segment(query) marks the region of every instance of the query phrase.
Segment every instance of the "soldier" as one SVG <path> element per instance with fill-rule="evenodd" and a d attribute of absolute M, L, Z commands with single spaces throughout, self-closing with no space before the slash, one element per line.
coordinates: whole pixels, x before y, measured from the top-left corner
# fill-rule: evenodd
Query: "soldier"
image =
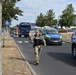
<path fill-rule="evenodd" d="M 42 47 L 41 46 L 43 41 L 45 47 L 46 45 L 46 43 L 44 39 L 40 34 L 39 30 L 38 29 L 33 37 L 30 32 L 29 35 L 29 36 L 33 38 L 30 40 L 33 40 L 33 45 L 35 53 L 35 58 L 36 56 L 35 60 L 37 66 L 39 63 L 39 57 L 41 53 L 42 49 Z"/>

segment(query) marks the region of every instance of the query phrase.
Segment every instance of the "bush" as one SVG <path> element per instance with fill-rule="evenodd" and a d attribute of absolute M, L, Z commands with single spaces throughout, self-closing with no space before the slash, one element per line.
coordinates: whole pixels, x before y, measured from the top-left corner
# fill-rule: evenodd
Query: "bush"
<path fill-rule="evenodd" d="M 67 30 L 65 29 L 59 29 L 59 32 L 62 33 L 67 33 Z"/>

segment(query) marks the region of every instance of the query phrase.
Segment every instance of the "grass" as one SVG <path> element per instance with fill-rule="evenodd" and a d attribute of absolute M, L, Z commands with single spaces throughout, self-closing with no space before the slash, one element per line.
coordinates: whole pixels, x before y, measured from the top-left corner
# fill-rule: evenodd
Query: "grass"
<path fill-rule="evenodd" d="M 71 37 L 73 33 L 61 33 L 62 37 L 62 40 L 66 42 L 67 42 L 71 41 Z"/>
<path fill-rule="evenodd" d="M 5 47 L 2 48 L 2 72 L 3 70 L 2 75 L 32 75 L 32 74 L 24 59 L 22 57 L 17 48 L 15 44 L 9 35 L 6 39 L 5 43 Z"/>

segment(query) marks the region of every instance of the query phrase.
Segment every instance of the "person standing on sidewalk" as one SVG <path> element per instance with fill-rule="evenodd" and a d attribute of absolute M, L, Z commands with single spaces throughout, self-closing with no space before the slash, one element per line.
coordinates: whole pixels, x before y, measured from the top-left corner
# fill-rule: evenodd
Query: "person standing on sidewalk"
<path fill-rule="evenodd" d="M 33 45 L 35 53 L 35 62 L 37 66 L 39 63 L 39 58 L 42 50 L 42 46 L 41 46 L 43 41 L 44 45 L 45 46 L 46 46 L 46 42 L 42 36 L 40 34 L 39 30 L 36 30 L 36 32 L 34 36 L 31 35 L 31 31 L 29 34 L 29 37 L 32 38 L 33 42 Z"/>

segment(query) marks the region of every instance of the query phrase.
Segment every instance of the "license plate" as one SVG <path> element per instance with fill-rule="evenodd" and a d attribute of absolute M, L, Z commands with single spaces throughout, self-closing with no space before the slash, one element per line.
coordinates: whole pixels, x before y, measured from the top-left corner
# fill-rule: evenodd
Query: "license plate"
<path fill-rule="evenodd" d="M 57 42 L 59 41 L 55 41 L 53 42 Z"/>

